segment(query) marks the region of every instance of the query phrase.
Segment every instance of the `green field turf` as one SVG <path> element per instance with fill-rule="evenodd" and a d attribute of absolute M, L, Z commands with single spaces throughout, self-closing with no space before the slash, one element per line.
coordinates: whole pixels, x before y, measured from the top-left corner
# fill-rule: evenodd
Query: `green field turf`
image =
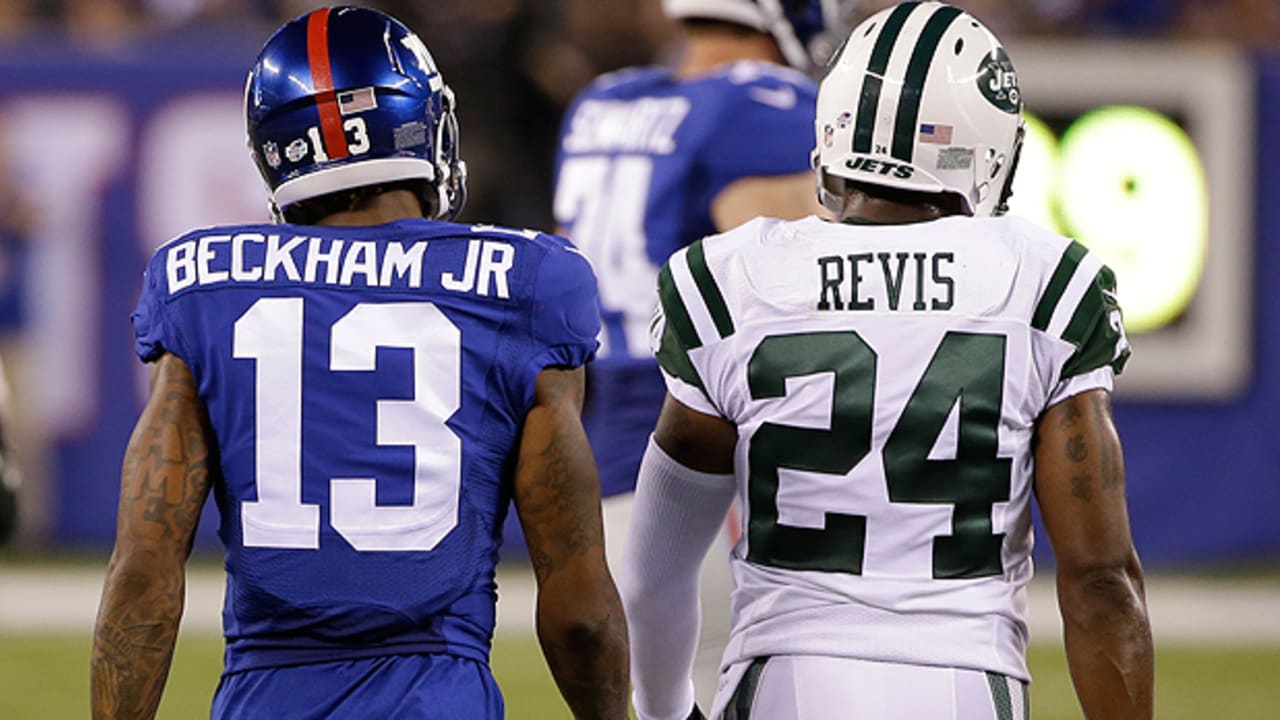
<path fill-rule="evenodd" d="M 1157 662 L 1157 716 L 1163 720 L 1247 720 L 1273 718 L 1280 699 L 1280 649 L 1160 647 Z M 0 635 L 0 718 L 7 720 L 57 720 L 87 717 L 89 637 L 85 636 Z M 554 688 L 534 640 L 503 637 L 495 647 L 493 664 L 507 699 L 508 717 L 515 719 L 552 720 L 569 717 Z M 186 635 L 181 639 L 159 718 L 177 719 L 207 717 L 209 700 L 220 666 L 221 642 L 219 638 Z M 1032 650 L 1031 663 L 1036 679 L 1031 697 L 1035 720 L 1064 720 L 1080 718 L 1060 648 L 1039 645 Z"/>

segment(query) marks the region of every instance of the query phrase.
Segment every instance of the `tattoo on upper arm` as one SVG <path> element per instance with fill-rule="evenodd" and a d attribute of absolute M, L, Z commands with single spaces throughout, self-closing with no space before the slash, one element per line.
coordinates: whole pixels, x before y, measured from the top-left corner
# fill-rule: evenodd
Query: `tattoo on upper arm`
<path fill-rule="evenodd" d="M 538 577 L 543 578 L 558 567 L 564 557 L 592 545 L 590 529 L 592 519 L 586 514 L 573 480 L 573 460 L 569 454 L 569 449 L 553 435 L 549 443 L 539 449 L 534 457 L 521 457 L 517 472 L 534 472 L 541 475 L 535 486 L 522 493 L 520 506 L 522 522 L 531 541 L 529 545 L 531 562 Z M 554 542 L 564 553 L 553 553 L 550 548 Z"/>
<path fill-rule="evenodd" d="M 1092 477 L 1087 474 L 1083 474 L 1072 477 L 1070 481 L 1072 488 L 1071 492 L 1074 497 L 1084 502 L 1091 502 L 1093 497 L 1092 482 Z"/>
<path fill-rule="evenodd" d="M 1081 416 L 1081 413 L 1074 401 L 1065 404 L 1059 422 L 1059 428 L 1064 431 L 1075 425 L 1075 424 Z"/>
<path fill-rule="evenodd" d="M 167 386 L 161 389 L 155 410 L 137 430 L 128 447 L 124 464 L 120 523 L 125 527 L 133 527 L 166 540 L 179 539 L 192 531 L 202 509 L 209 485 L 209 435 L 202 419 L 202 410 L 185 388 Z"/>
<path fill-rule="evenodd" d="M 542 386 L 538 405 L 530 412 L 517 463 L 517 507 L 526 536 L 531 562 L 539 582 L 574 555 L 603 547 L 598 496 L 594 492 L 597 480 L 592 468 L 589 448 L 576 413 L 581 401 L 580 382 L 566 378 L 564 383 L 553 377 Z"/>
<path fill-rule="evenodd" d="M 1085 429 L 1079 426 L 1084 417 L 1077 401 L 1073 399 L 1064 405 L 1058 427 L 1063 433 L 1074 432 L 1067 439 L 1063 449 L 1064 457 L 1072 463 L 1073 473 L 1070 479 L 1072 496 L 1083 502 L 1092 502 L 1096 482 L 1100 478 L 1102 491 L 1114 491 L 1123 488 L 1123 469 L 1118 448 L 1110 436 L 1110 420 L 1106 402 L 1091 401 L 1089 421 L 1100 438 L 1096 444 L 1097 458 L 1092 459 Z"/>
<path fill-rule="evenodd" d="M 1085 461 L 1088 456 L 1088 451 L 1084 435 L 1082 434 L 1077 434 L 1068 439 L 1066 446 L 1066 454 L 1068 458 L 1074 462 L 1079 463 Z"/>
<path fill-rule="evenodd" d="M 1102 486 L 1104 490 L 1113 491 L 1118 489 L 1123 491 L 1124 479 L 1124 471 L 1122 457 L 1118 444 L 1109 441 L 1110 437 L 1108 434 L 1108 441 L 1100 442 L 1100 463 L 1102 475 Z M 1094 410 L 1098 427 L 1110 429 L 1111 420 L 1105 404 L 1097 403 Z"/>
<path fill-rule="evenodd" d="M 1088 444 L 1084 428 L 1080 427 L 1082 413 L 1079 407 L 1080 397 L 1074 397 L 1063 405 L 1057 428 L 1063 433 L 1071 433 L 1063 446 L 1064 457 L 1072 464 L 1072 474 L 1069 480 L 1071 488 L 1071 495 L 1078 500 L 1085 503 L 1091 502 L 1093 498 L 1094 475 L 1092 466 L 1085 463 L 1089 458 Z"/>

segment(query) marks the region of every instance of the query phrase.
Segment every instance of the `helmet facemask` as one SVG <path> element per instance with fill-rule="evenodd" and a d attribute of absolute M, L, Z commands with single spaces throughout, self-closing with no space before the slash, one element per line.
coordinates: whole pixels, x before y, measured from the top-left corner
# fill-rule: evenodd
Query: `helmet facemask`
<path fill-rule="evenodd" d="M 460 132 L 456 117 L 456 97 L 447 86 L 442 89 L 442 114 L 436 128 L 435 157 L 437 180 L 434 185 L 437 196 L 434 200 L 435 218 L 450 221 L 454 220 L 464 207 L 467 198 L 466 183 L 467 172 L 466 163 L 459 158 Z"/>

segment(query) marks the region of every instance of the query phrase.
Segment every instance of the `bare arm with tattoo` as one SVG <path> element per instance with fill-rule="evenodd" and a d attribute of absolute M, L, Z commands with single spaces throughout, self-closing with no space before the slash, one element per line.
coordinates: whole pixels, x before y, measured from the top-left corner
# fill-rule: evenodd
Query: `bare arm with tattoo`
<path fill-rule="evenodd" d="M 91 700 L 93 718 L 154 718 L 168 673 L 184 602 L 185 566 L 211 479 L 209 426 L 190 371 L 180 358 L 166 353 L 152 368 L 150 398 L 130 438 L 123 464 L 116 541 L 108 569 L 95 628 L 91 674 Z"/>
<path fill-rule="evenodd" d="M 580 418 L 584 384 L 584 370 L 547 368 L 537 378 L 534 405 L 526 417 L 515 480 L 515 501 L 537 580 L 537 632 L 547 662 L 563 696 L 576 718 L 621 720 L 627 717 L 628 651 L 625 620 L 619 598 L 605 562 L 598 477 Z"/>
<path fill-rule="evenodd" d="M 1127 512 L 1121 446 L 1112 421 L 1109 392 L 1095 389 L 1069 398 L 1047 410 L 1037 425 L 1035 490 L 1056 559 L 1058 594 L 1064 625 L 1064 640 L 1071 673 L 1085 716 L 1090 719 L 1144 719 L 1153 717 L 1153 647 L 1145 600 L 1142 569 L 1132 541 Z"/>

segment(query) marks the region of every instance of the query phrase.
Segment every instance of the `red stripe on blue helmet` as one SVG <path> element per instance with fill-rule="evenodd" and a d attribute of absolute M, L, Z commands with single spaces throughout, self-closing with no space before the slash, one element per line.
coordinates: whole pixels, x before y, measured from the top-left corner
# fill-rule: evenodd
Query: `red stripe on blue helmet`
<path fill-rule="evenodd" d="M 307 37 L 307 52 L 324 144 L 324 150 L 330 159 L 341 159 L 349 156 L 349 150 L 333 85 L 328 43 L 330 10 L 326 8 L 315 11 L 308 16 Z"/>

